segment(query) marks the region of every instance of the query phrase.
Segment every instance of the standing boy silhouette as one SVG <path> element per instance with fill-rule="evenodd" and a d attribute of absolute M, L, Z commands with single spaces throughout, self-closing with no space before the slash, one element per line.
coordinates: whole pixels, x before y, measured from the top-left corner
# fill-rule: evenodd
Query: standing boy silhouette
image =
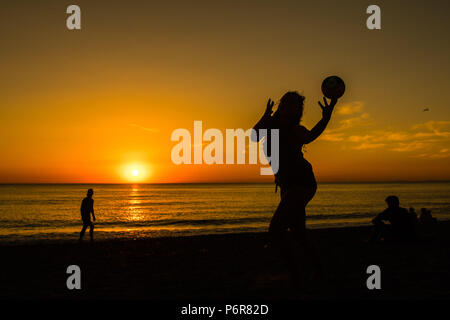
<path fill-rule="evenodd" d="M 81 217 L 83 222 L 83 226 L 80 235 L 79 242 L 81 242 L 85 232 L 85 231 L 89 225 L 90 229 L 90 239 L 92 243 L 93 241 L 93 236 L 94 226 L 91 220 L 90 219 L 90 214 L 92 213 L 93 218 L 94 222 L 96 220 L 93 207 L 94 201 L 92 198 L 93 194 L 93 189 L 88 189 L 87 194 L 87 195 L 82 201 L 80 210 L 81 212 Z"/>

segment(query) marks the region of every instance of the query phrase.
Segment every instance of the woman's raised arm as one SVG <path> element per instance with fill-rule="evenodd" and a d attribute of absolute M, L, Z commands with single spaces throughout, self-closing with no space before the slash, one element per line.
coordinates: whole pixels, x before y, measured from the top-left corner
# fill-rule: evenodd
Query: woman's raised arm
<path fill-rule="evenodd" d="M 256 142 L 260 142 L 259 141 L 262 137 L 259 136 L 259 129 L 267 129 L 268 123 L 268 122 L 271 118 L 271 117 L 273 110 L 274 102 L 269 98 L 268 102 L 267 103 L 266 109 L 263 115 L 253 128 L 254 130 L 255 135 L 251 136 L 252 141 Z"/>
<path fill-rule="evenodd" d="M 331 117 L 334 107 L 337 103 L 337 99 L 331 99 L 330 103 L 329 105 L 325 97 L 323 98 L 324 104 L 324 105 L 319 101 L 318 103 L 322 110 L 322 118 L 309 132 L 306 136 L 305 142 L 304 143 L 306 144 L 311 142 L 315 140 L 322 134 L 326 127 Z"/>

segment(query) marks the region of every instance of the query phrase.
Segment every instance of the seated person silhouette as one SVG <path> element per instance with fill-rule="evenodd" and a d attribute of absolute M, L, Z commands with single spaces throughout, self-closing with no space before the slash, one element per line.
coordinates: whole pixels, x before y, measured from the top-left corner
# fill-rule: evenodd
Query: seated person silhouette
<path fill-rule="evenodd" d="M 400 207 L 399 198 L 396 196 L 388 196 L 385 200 L 388 206 L 389 207 L 377 215 L 372 221 L 374 225 L 373 234 L 369 242 L 374 242 L 383 238 L 386 241 L 398 241 L 411 240 L 416 238 L 416 233 L 414 219 L 411 214 L 407 209 Z M 384 223 L 383 221 L 390 221 L 389 225 Z"/>
<path fill-rule="evenodd" d="M 410 218 L 415 228 L 416 226 L 417 228 L 418 220 L 417 213 L 416 213 L 414 208 L 410 206 L 409 211 Z"/>
<path fill-rule="evenodd" d="M 437 219 L 433 217 L 432 218 L 431 211 L 426 209 L 427 208 L 421 208 L 421 214 L 419 218 L 419 222 L 422 224 L 433 224 L 437 222 Z"/>
<path fill-rule="evenodd" d="M 89 189 L 88 188 L 87 195 L 82 201 L 81 208 L 80 207 L 82 222 L 83 220 L 83 226 L 80 235 L 79 242 L 81 242 L 85 232 L 85 231 L 89 225 L 90 229 L 90 239 L 92 243 L 93 241 L 93 236 L 94 226 L 90 218 L 91 212 L 92 214 L 94 222 L 96 219 L 94 213 L 94 207 L 93 209 L 94 200 L 92 199 L 93 193 L 93 189 Z"/>

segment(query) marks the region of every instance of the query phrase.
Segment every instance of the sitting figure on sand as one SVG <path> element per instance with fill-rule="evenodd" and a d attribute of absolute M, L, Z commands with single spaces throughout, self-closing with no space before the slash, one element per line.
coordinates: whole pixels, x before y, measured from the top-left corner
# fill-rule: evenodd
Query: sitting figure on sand
<path fill-rule="evenodd" d="M 419 218 L 419 222 L 424 225 L 426 225 L 433 224 L 437 222 L 437 219 L 431 216 L 431 210 L 427 210 L 426 208 L 421 208 L 421 214 Z"/>
<path fill-rule="evenodd" d="M 388 206 L 389 207 L 377 215 L 372 221 L 374 228 L 370 242 L 374 242 L 383 239 L 386 241 L 404 241 L 416 239 L 417 234 L 416 231 L 416 222 L 417 218 L 414 213 L 414 217 L 407 209 L 400 207 L 399 198 L 396 196 L 388 196 L 385 200 Z M 383 221 L 390 221 L 389 225 L 384 223 Z"/>

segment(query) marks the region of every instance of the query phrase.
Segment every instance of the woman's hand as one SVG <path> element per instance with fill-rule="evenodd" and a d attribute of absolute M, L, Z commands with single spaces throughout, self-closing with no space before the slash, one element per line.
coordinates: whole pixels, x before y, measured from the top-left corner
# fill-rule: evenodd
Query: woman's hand
<path fill-rule="evenodd" d="M 266 109 L 263 115 L 259 121 L 257 122 L 253 128 L 254 129 L 254 133 L 257 133 L 251 135 L 251 140 L 254 142 L 259 142 L 263 135 L 259 135 L 259 129 L 266 129 L 270 127 L 270 122 L 272 115 L 273 111 L 272 109 L 274 105 L 274 102 L 269 98 L 268 102 L 267 103 Z"/>
<path fill-rule="evenodd" d="M 264 115 L 265 116 L 271 116 L 273 111 L 274 101 L 272 101 L 269 97 Z"/>
<path fill-rule="evenodd" d="M 330 100 L 330 104 L 328 104 L 327 99 L 324 97 L 323 96 L 324 106 L 319 100 L 318 103 L 322 110 L 322 117 L 329 120 L 330 119 L 335 105 L 336 105 L 337 101 L 337 99 L 335 98 Z"/>
<path fill-rule="evenodd" d="M 324 105 L 319 101 L 318 103 L 322 110 L 322 118 L 311 130 L 308 138 L 307 138 L 305 143 L 309 143 L 313 141 L 319 137 L 322 134 L 326 127 L 330 119 L 335 105 L 336 105 L 337 99 L 331 99 L 330 104 L 328 104 L 327 98 L 323 97 Z"/>

